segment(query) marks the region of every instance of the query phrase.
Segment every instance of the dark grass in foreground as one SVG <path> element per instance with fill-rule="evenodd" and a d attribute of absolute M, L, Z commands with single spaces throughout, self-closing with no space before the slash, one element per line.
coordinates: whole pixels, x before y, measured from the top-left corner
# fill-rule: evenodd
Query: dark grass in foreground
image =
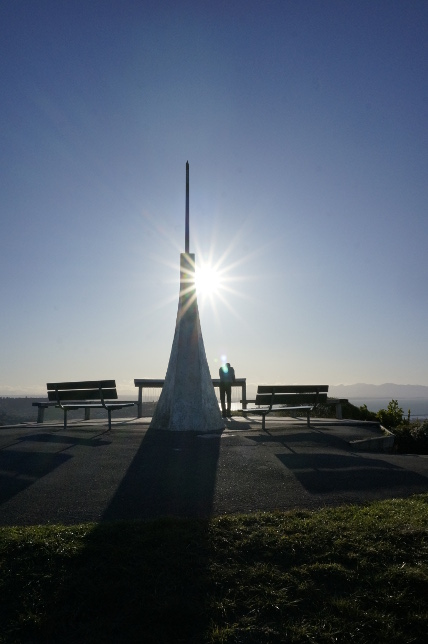
<path fill-rule="evenodd" d="M 208 521 L 164 520 L 142 523 L 4 528 L 0 529 L 1 601 L 1 642 L 255 642 L 394 642 L 405 643 L 426 641 L 428 626 L 428 494 L 409 499 L 378 502 L 363 507 L 349 506 L 315 512 L 276 513 L 222 517 Z"/>

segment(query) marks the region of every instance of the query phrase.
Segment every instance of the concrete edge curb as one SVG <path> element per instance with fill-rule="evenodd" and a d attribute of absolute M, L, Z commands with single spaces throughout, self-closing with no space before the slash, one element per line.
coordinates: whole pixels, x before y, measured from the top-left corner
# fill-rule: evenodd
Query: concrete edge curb
<path fill-rule="evenodd" d="M 395 438 L 393 434 L 387 429 L 380 424 L 380 428 L 384 433 L 386 435 L 382 436 L 368 439 L 362 439 L 351 441 L 349 441 L 349 445 L 355 449 L 361 451 L 388 452 L 392 451 L 394 444 Z"/>

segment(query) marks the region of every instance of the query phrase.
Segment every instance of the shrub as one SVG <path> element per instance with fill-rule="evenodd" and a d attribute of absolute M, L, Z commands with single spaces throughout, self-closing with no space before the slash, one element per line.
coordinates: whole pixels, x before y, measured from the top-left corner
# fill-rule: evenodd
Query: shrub
<path fill-rule="evenodd" d="M 395 428 L 403 423 L 403 409 L 398 406 L 398 400 L 391 400 L 386 410 L 384 409 L 379 410 L 376 415 L 381 424 L 385 427 L 389 429 Z"/>
<path fill-rule="evenodd" d="M 407 422 L 401 424 L 392 430 L 395 436 L 394 450 L 400 453 L 407 453 L 428 454 L 428 419 L 423 421 L 415 421 L 411 423 Z"/>
<path fill-rule="evenodd" d="M 369 410 L 368 409 L 366 404 L 365 404 L 359 407 L 360 414 L 360 418 L 359 419 L 367 421 L 372 421 L 377 420 L 377 415 L 376 413 Z"/>

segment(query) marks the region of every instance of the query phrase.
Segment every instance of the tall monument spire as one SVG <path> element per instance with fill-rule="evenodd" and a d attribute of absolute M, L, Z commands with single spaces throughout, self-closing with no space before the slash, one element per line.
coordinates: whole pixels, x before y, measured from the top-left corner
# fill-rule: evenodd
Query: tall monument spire
<path fill-rule="evenodd" d="M 198 310 L 195 281 L 195 255 L 189 252 L 189 163 L 186 161 L 186 195 L 185 252 L 180 254 L 180 289 L 175 331 L 165 382 L 150 425 L 150 429 L 160 429 L 174 431 L 194 431 L 202 433 L 224 430 L 224 425 L 212 382 L 204 346 Z"/>

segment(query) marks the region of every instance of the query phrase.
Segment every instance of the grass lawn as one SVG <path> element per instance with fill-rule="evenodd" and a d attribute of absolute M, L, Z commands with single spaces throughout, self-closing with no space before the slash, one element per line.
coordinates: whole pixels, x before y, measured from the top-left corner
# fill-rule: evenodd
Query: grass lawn
<path fill-rule="evenodd" d="M 221 517 L 205 521 L 164 519 L 153 522 L 0 528 L 0 641 L 26 643 L 47 642 L 238 643 L 291 642 L 404 643 L 428 641 L 428 494 L 403 499 L 310 512 L 283 512 Z"/>

